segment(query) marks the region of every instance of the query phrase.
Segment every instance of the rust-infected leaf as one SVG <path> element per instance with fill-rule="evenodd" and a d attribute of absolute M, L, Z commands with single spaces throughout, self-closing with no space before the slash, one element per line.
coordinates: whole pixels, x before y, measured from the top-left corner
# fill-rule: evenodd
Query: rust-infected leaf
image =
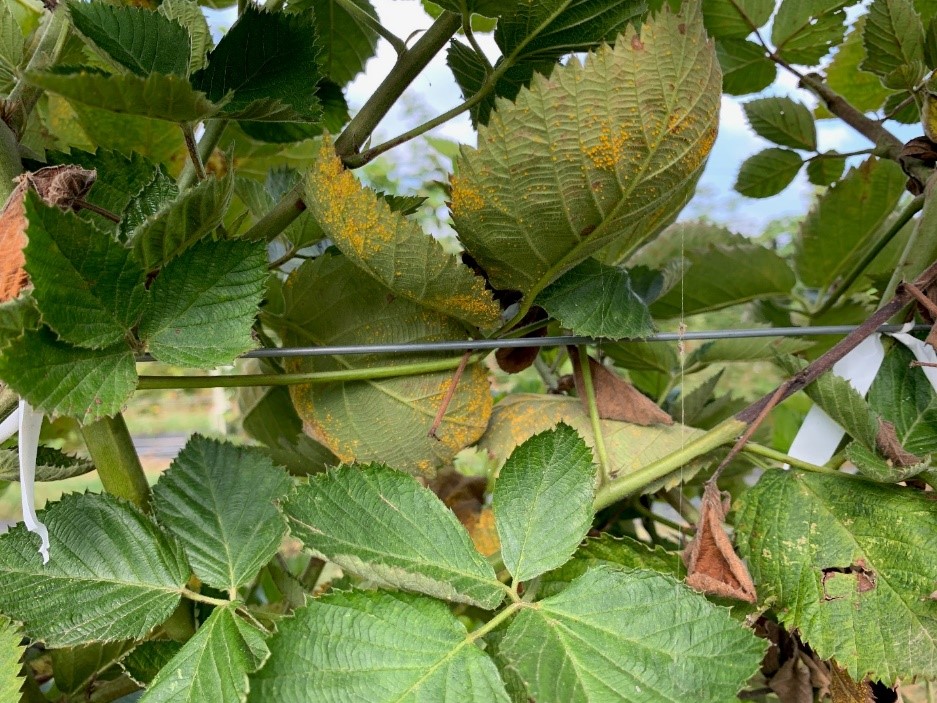
<path fill-rule="evenodd" d="M 601 364 L 589 357 L 589 362 L 599 415 L 603 419 L 616 420 L 644 426 L 663 424 L 672 425 L 674 420 L 650 399 L 645 396 L 632 385 Z M 584 382 L 578 351 L 573 347 L 569 347 L 569 354 L 573 364 L 575 385 L 579 396 L 583 403 L 584 409 L 588 412 Z"/>
<path fill-rule="evenodd" d="M 24 268 L 25 262 L 24 249 L 27 243 L 26 230 L 28 224 L 25 218 L 24 201 L 26 190 L 32 187 L 47 204 L 67 209 L 74 208 L 92 186 L 96 178 L 96 172 L 72 165 L 61 165 L 44 168 L 23 174 L 17 178 L 17 184 L 0 212 L 0 303 L 14 299 L 30 283 Z"/>
<path fill-rule="evenodd" d="M 830 665 L 831 672 L 830 693 L 832 703 L 875 703 L 875 699 L 868 681 L 855 682 L 849 675 L 847 671 L 839 667 L 834 660 Z"/>
<path fill-rule="evenodd" d="M 682 554 L 688 570 L 686 582 L 691 587 L 706 593 L 753 603 L 757 600 L 755 587 L 747 568 L 735 552 L 723 525 L 729 507 L 728 494 L 722 494 L 714 484 L 707 482 L 702 499 L 699 520 L 694 538 Z"/>

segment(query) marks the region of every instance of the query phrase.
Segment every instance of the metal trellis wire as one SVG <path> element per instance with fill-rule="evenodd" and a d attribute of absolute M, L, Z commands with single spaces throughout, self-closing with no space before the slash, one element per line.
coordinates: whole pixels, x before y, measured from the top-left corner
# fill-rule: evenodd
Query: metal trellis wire
<path fill-rule="evenodd" d="M 448 340 L 431 342 L 268 348 L 257 349 L 244 354 L 239 358 L 273 358 L 376 354 L 399 354 L 453 351 L 461 352 L 513 348 L 547 347 L 589 345 L 615 343 L 610 340 L 578 336 L 546 336 L 517 338 Z M 624 342 L 668 342 L 775 337 L 798 337 L 847 335 L 858 327 L 844 324 L 826 326 L 734 329 L 659 333 L 640 339 L 618 340 Z M 884 325 L 877 330 L 882 334 L 903 331 L 903 325 Z M 931 328 L 926 325 L 916 325 L 912 331 L 926 331 Z M 154 361 L 149 355 L 143 355 L 137 361 Z"/>

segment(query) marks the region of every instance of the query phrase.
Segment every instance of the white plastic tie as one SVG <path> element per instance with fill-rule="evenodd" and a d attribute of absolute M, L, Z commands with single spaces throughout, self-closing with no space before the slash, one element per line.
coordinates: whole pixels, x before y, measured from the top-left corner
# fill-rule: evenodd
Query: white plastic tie
<path fill-rule="evenodd" d="M 909 349 L 914 355 L 917 361 L 925 363 L 937 364 L 937 351 L 931 345 L 908 334 L 913 325 L 912 323 L 908 323 L 903 328 L 902 332 L 894 333 L 890 335 Z M 937 390 L 937 367 L 931 366 L 921 366 L 920 369 L 928 380 L 936 392 Z"/>
<path fill-rule="evenodd" d="M 49 559 L 49 537 L 47 528 L 38 518 L 35 510 L 34 489 L 38 444 L 43 415 L 34 409 L 24 400 L 19 401 L 19 437 L 18 441 L 19 451 L 20 487 L 23 517 L 27 530 L 38 535 L 41 540 L 39 551 L 42 556 L 44 565 Z"/>

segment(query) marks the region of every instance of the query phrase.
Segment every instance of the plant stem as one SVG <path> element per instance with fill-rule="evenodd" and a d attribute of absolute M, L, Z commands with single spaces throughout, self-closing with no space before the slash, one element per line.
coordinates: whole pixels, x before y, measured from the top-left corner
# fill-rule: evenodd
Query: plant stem
<path fill-rule="evenodd" d="M 40 40 L 23 73 L 42 70 L 54 64 L 61 50 L 69 28 L 67 9 L 60 3 L 48 18 L 47 24 Z M 10 126 L 18 138 L 21 138 L 31 113 L 44 90 L 30 84 L 22 76 L 4 103 L 3 118 Z"/>
<path fill-rule="evenodd" d="M 189 156 L 189 164 L 191 164 L 194 170 L 195 178 L 199 181 L 206 179 L 206 174 L 203 162 L 199 152 L 199 146 L 196 141 L 192 124 L 188 122 L 184 122 L 180 124 Z"/>
<path fill-rule="evenodd" d="M 676 471 L 693 459 L 734 440 L 746 427 L 746 423 L 731 417 L 703 435 L 696 438 L 679 449 L 633 472 L 610 481 L 597 491 L 594 506 L 596 511 L 603 509 L 622 499 L 632 495 L 658 480 Z"/>
<path fill-rule="evenodd" d="M 124 675 L 115 679 L 103 682 L 95 688 L 94 692 L 90 696 L 86 696 L 83 691 L 78 694 L 81 697 L 74 699 L 90 703 L 109 703 L 120 699 L 141 689 L 129 676 Z"/>
<path fill-rule="evenodd" d="M 925 200 L 924 208 L 915 228 L 908 240 L 897 265 L 883 294 L 883 300 L 895 294 L 901 281 L 906 280 L 918 274 L 927 263 L 934 261 L 937 256 L 937 237 L 933 236 L 937 225 L 937 198 L 934 193 L 937 188 L 937 179 L 933 175 L 926 180 L 924 196 Z M 916 284 L 918 288 L 922 288 L 920 284 Z"/>
<path fill-rule="evenodd" d="M 400 55 L 398 60 L 388 75 L 346 127 L 335 143 L 336 154 L 344 158 L 356 154 L 371 135 L 376 127 L 414 79 L 419 75 L 437 53 L 445 46 L 461 25 L 461 16 L 445 11 L 413 46 Z"/>
<path fill-rule="evenodd" d="M 700 516 L 698 511 L 679 488 L 661 491 L 659 494 L 668 505 L 672 508 L 690 525 L 695 525 L 699 522 Z"/>
<path fill-rule="evenodd" d="M 110 494 L 130 501 L 145 511 L 149 509 L 150 489 L 122 414 L 118 413 L 115 417 L 103 419 L 82 427 L 81 431 L 87 447 L 104 488 Z"/>
<path fill-rule="evenodd" d="M 882 251 L 911 219 L 918 212 L 924 207 L 925 198 L 921 195 L 912 199 L 895 220 L 855 266 L 829 294 L 824 302 L 815 312 L 811 313 L 811 317 L 819 317 L 829 311 L 850 288 L 866 269 Z"/>
<path fill-rule="evenodd" d="M 357 4 L 351 0 L 336 0 L 336 3 L 340 6 L 348 13 L 357 17 L 362 24 L 366 25 L 391 44 L 391 45 L 399 57 L 407 51 L 406 42 L 398 37 L 387 29 L 377 18 L 367 12 Z"/>
<path fill-rule="evenodd" d="M 463 15 L 462 28 L 463 32 L 469 43 L 478 55 L 483 64 L 486 75 L 490 75 L 494 69 L 486 55 L 478 43 L 471 26 L 471 15 L 467 13 Z"/>
<path fill-rule="evenodd" d="M 749 442 L 742 450 L 742 452 L 768 458 L 807 471 L 816 473 L 835 474 L 841 476 L 851 476 L 835 469 L 817 465 L 801 460 L 787 454 L 759 444 Z"/>
<path fill-rule="evenodd" d="M 184 389 L 199 388 L 281 386 L 321 383 L 374 380 L 423 374 L 454 369 L 462 362 L 460 357 L 439 360 L 396 365 L 331 371 L 287 374 L 253 374 L 230 376 L 140 376 L 138 390 Z"/>
<path fill-rule="evenodd" d="M 306 206 L 302 199 L 304 192 L 304 185 L 301 179 L 294 187 L 290 189 L 271 210 L 262 217 L 242 235 L 241 239 L 252 241 L 263 241 L 270 242 L 280 234 L 305 211 Z"/>
<path fill-rule="evenodd" d="M 598 456 L 601 480 L 600 485 L 607 483 L 610 479 L 610 473 L 611 469 L 605 444 L 591 371 L 591 361 L 585 346 L 578 346 L 577 355 L 583 379 L 583 384 L 593 433 L 595 440 L 595 448 Z"/>
<path fill-rule="evenodd" d="M 304 589 L 311 593 L 317 584 L 326 564 L 325 560 L 315 557 L 311 557 L 298 580 Z"/>
<path fill-rule="evenodd" d="M 633 501 L 633 506 L 636 512 L 648 519 L 661 524 L 674 530 L 685 534 L 687 533 L 691 534 L 695 531 L 692 526 L 683 525 L 659 515 L 644 506 L 638 501 Z"/>
<path fill-rule="evenodd" d="M 874 149 L 863 149 L 855 151 L 842 153 L 835 152 L 831 153 L 821 152 L 803 160 L 807 162 L 828 159 L 846 158 L 856 156 L 873 154 Z"/>
<path fill-rule="evenodd" d="M 516 601 L 511 603 L 498 613 L 490 620 L 478 628 L 467 635 L 466 640 L 468 643 L 472 643 L 495 629 L 522 608 L 527 607 L 531 607 L 530 605 L 521 601 Z"/>
<path fill-rule="evenodd" d="M 231 605 L 234 601 L 209 597 L 186 588 L 182 588 L 182 595 L 189 600 L 203 603 L 215 606 L 224 607 Z"/>
<path fill-rule="evenodd" d="M 198 143 L 197 154 L 203 165 L 207 162 L 212 154 L 228 124 L 228 120 L 222 119 L 213 119 L 205 122 L 205 129 Z M 192 159 L 188 159 L 176 183 L 181 191 L 193 185 L 196 180 L 197 174 Z"/>

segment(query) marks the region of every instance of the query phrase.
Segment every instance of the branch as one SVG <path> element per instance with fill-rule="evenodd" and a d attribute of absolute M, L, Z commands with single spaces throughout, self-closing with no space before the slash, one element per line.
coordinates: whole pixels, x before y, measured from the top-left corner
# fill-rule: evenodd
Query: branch
<path fill-rule="evenodd" d="M 203 164 L 208 162 L 224 131 L 228 124 L 228 120 L 222 119 L 215 119 L 205 122 L 205 130 L 198 142 L 196 153 Z M 180 191 L 186 190 L 195 182 L 197 175 L 194 163 L 194 158 L 187 160 L 178 179 L 177 184 Z"/>
<path fill-rule="evenodd" d="M 345 158 L 357 153 L 370 136 L 379 123 L 413 81 L 444 46 L 461 26 L 461 16 L 445 11 L 412 47 L 401 55 L 388 75 L 335 141 L 335 150 L 339 156 Z"/>

